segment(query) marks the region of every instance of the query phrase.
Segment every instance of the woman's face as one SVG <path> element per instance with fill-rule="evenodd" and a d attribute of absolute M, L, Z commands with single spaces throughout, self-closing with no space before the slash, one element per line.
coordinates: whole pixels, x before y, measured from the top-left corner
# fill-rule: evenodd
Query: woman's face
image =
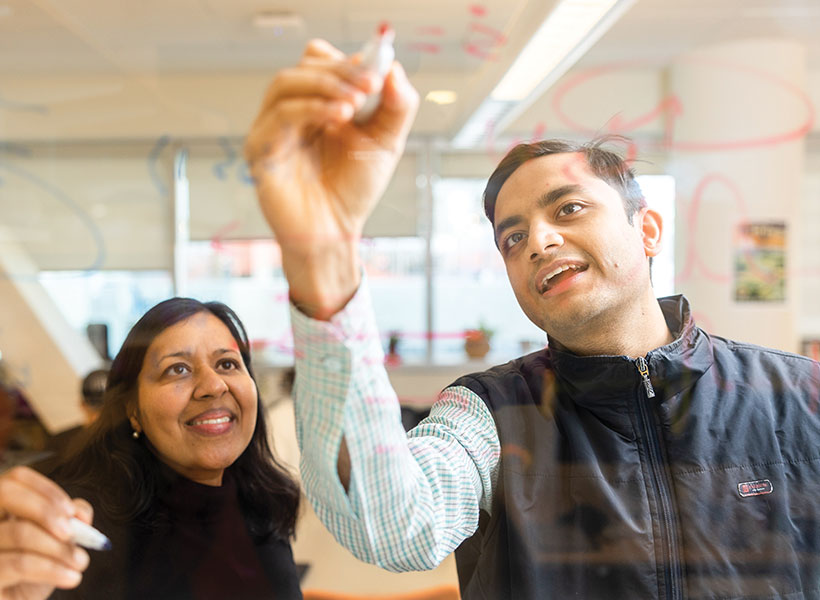
<path fill-rule="evenodd" d="M 178 473 L 194 481 L 209 485 L 221 485 L 224 470 L 236 460 L 249 444 L 256 424 L 257 412 L 257 389 L 244 364 L 237 344 L 226 325 L 210 312 L 200 312 L 165 329 L 148 347 L 138 379 L 138 396 L 136 409 L 130 416 L 131 425 L 151 442 L 159 459 Z"/>

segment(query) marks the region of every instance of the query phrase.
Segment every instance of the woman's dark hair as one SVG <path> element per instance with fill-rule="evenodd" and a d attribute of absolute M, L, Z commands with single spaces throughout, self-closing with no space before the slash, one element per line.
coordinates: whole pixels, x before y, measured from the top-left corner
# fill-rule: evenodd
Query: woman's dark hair
<path fill-rule="evenodd" d="M 583 155 L 592 173 L 615 189 L 622 198 L 628 222 L 632 224 L 633 215 L 647 204 L 635 178 L 634 172 L 623 158 L 615 152 L 602 148 L 604 144 L 615 142 L 630 142 L 627 138 L 612 135 L 598 138 L 583 144 L 562 140 L 544 140 L 536 142 L 519 144 L 508 152 L 488 179 L 483 196 L 485 214 L 493 225 L 495 209 L 498 193 L 505 182 L 521 165 L 532 159 L 553 154 L 578 153 Z"/>
<path fill-rule="evenodd" d="M 133 439 L 128 414 L 136 404 L 138 379 L 147 349 L 156 337 L 169 327 L 202 312 L 210 313 L 224 323 L 237 343 L 246 368 L 254 381 L 248 337 L 239 317 L 227 306 L 218 302 L 203 302 L 188 298 L 172 298 L 158 304 L 145 313 L 132 328 L 110 368 L 100 417 L 87 431 L 84 443 L 58 466 L 52 475 L 61 485 L 70 488 L 94 490 L 99 499 L 98 509 L 110 518 L 121 522 L 140 521 L 150 525 L 161 521 L 162 516 L 152 513 L 155 498 L 166 484 L 163 470 L 168 470 L 154 454 L 144 436 L 138 440 Z M 251 532 L 259 540 L 272 534 L 282 538 L 290 537 L 294 531 L 300 495 L 298 485 L 275 459 L 270 448 L 262 403 L 257 392 L 257 420 L 249 445 L 229 469 L 237 486 L 240 505 Z M 118 483 L 114 485 L 100 485 L 101 481 Z"/>

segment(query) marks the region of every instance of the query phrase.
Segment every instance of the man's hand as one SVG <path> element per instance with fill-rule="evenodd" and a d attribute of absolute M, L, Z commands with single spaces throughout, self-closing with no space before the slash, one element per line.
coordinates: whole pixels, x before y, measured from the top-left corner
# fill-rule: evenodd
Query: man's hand
<path fill-rule="evenodd" d="M 327 319 L 344 306 L 360 284 L 358 244 L 364 224 L 386 187 L 401 155 L 419 102 L 418 96 L 398 63 L 394 63 L 384 82 L 380 107 L 366 123 L 355 125 L 352 120 L 355 110 L 364 103 L 365 95 L 378 90 L 380 83 L 374 73 L 367 72 L 327 42 L 315 40 L 309 43 L 299 64 L 277 74 L 269 88 L 259 113 L 246 140 L 245 154 L 255 181 L 262 210 L 282 250 L 283 267 L 290 286 L 291 298 L 305 313 L 316 318 Z"/>
<path fill-rule="evenodd" d="M 73 500 L 53 481 L 26 467 L 16 467 L 0 476 L 0 600 L 42 600 L 48 597 L 55 587 L 74 588 L 80 583 L 83 572 L 89 564 L 88 554 L 70 541 L 69 518 L 76 517 L 90 525 L 93 511 L 85 500 Z"/>

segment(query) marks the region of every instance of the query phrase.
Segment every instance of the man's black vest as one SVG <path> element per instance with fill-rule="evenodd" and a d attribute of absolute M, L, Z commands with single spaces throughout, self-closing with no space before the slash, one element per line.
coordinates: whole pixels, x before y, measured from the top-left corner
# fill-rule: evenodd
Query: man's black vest
<path fill-rule="evenodd" d="M 580 357 L 548 348 L 484 372 L 463 377 L 452 384 L 470 388 L 484 400 L 494 416 L 501 445 L 500 468 L 490 516 L 483 513 L 478 531 L 455 551 L 463 600 L 520 600 L 554 598 L 614 599 L 679 598 L 739 599 L 744 598 L 820 599 L 820 365 L 806 358 L 709 336 L 693 324 L 685 298 L 673 297 L 660 302 L 675 342 L 648 353 L 645 365 L 626 357 Z"/>

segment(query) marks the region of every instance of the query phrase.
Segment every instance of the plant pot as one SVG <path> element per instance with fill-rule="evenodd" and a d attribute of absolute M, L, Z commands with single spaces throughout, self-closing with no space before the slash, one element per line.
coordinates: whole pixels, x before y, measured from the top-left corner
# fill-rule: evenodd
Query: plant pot
<path fill-rule="evenodd" d="M 468 356 L 472 359 L 480 359 L 486 356 L 490 349 L 490 344 L 486 337 L 483 336 L 479 337 L 472 337 L 468 336 L 465 340 L 464 348 Z"/>

